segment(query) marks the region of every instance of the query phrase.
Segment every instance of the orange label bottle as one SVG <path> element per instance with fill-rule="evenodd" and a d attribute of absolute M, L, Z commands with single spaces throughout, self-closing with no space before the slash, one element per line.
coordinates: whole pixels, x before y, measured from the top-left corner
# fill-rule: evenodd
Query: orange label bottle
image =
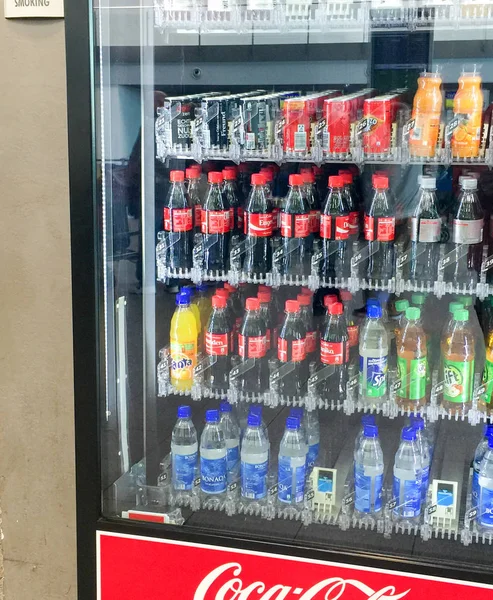
<path fill-rule="evenodd" d="M 463 73 L 458 80 L 459 88 L 454 98 L 454 117 L 459 118 L 460 122 L 458 126 L 453 132 L 451 144 L 452 148 L 452 154 L 454 158 L 475 158 L 479 156 L 479 152 L 481 140 L 481 132 L 483 105 L 483 94 L 481 90 L 481 76 L 477 73 Z"/>
<path fill-rule="evenodd" d="M 435 156 L 436 149 L 440 127 L 440 121 L 442 106 L 442 96 L 440 88 L 442 81 L 440 77 L 437 73 L 430 73 L 424 72 L 418 79 L 418 89 L 414 97 L 413 106 L 412 118 L 415 122 L 414 127 L 410 133 L 409 144 L 411 156 L 422 157 L 431 157 Z"/>

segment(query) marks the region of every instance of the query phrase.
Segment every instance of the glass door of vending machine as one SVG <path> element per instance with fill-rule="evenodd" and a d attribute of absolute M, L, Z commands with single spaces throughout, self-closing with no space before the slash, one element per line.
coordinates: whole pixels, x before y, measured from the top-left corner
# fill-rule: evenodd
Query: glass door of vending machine
<path fill-rule="evenodd" d="M 493 87 L 493 3 L 489 0 L 96 0 L 76 30 L 91 38 L 94 202 L 73 207 L 75 233 L 79 216 L 93 214 L 97 319 L 75 303 L 75 382 L 84 381 L 84 331 L 93 333 L 98 370 L 96 399 L 78 391 L 77 406 L 99 408 L 98 439 L 100 486 L 98 569 L 99 597 L 281 598 L 424 598 L 442 592 L 452 598 L 492 593 L 493 493 L 493 295 L 491 91 Z M 219 589 L 209 554 L 213 547 L 246 555 L 286 557 L 277 567 L 262 567 L 264 588 L 255 590 L 235 578 Z M 310 593 L 291 582 L 291 574 L 343 563 L 346 570 L 343 587 L 315 586 L 326 574 L 309 581 Z M 175 544 L 161 561 L 144 550 L 129 554 L 116 541 L 131 537 Z M 379 575 L 406 577 L 390 589 L 370 578 Z M 118 563 L 141 565 L 135 591 L 128 570 Z M 158 564 L 162 576 L 153 580 L 151 564 Z M 81 39 L 67 36 L 69 51 Z M 75 9 L 67 7 L 69 22 L 74 24 Z"/>

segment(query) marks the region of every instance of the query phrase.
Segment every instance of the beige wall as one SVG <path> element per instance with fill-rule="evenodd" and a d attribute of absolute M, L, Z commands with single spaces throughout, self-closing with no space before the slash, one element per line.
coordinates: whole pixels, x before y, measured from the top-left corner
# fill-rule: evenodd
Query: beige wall
<path fill-rule="evenodd" d="M 60 20 L 6 20 L 0 15 L 0 64 L 1 82 L 0 105 L 0 255 L 1 272 L 0 315 L 0 505 L 2 512 L 4 581 L 3 588 L 5 600 L 70 600 L 76 598 L 74 457 L 68 179 L 66 113 L 64 23 Z"/>

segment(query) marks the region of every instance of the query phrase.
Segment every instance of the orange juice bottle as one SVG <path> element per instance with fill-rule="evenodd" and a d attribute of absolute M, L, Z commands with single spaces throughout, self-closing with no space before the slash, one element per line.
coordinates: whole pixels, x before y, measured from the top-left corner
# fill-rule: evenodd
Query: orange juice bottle
<path fill-rule="evenodd" d="M 409 141 L 410 152 L 411 156 L 422 157 L 432 157 L 435 155 L 438 137 L 440 129 L 440 121 L 442 106 L 442 96 L 440 87 L 442 80 L 438 73 L 423 72 L 418 79 L 418 89 L 414 97 L 413 106 L 412 117 L 415 121 L 414 127 L 411 131 Z"/>
<path fill-rule="evenodd" d="M 481 140 L 481 132 L 483 105 L 483 94 L 481 88 L 482 77 L 476 72 L 469 73 L 463 72 L 458 81 L 459 88 L 454 98 L 454 116 L 460 119 L 459 126 L 454 130 L 451 143 L 452 149 L 452 154 L 454 158 L 473 158 L 478 157 Z"/>
<path fill-rule="evenodd" d="M 193 381 L 193 374 L 197 361 L 197 340 L 198 336 L 197 325 L 197 321 L 191 306 L 190 292 L 187 290 L 179 293 L 176 298 L 176 303 L 177 307 L 172 317 L 170 330 L 171 384 L 177 389 L 182 391 L 191 389 Z"/>

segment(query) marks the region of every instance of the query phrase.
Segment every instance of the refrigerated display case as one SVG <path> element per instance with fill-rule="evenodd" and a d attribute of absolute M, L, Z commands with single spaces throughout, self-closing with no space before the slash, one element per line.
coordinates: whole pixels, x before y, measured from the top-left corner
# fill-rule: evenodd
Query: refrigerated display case
<path fill-rule="evenodd" d="M 489 426 L 493 391 L 493 230 L 490 226 L 493 196 L 490 92 L 493 88 L 493 4 L 486 0 L 385 0 L 297 2 L 286 0 L 159 0 L 153 2 L 98 0 L 66 6 L 76 411 L 79 598 L 134 598 L 367 598 L 490 597 L 493 592 L 493 429 Z"/>

